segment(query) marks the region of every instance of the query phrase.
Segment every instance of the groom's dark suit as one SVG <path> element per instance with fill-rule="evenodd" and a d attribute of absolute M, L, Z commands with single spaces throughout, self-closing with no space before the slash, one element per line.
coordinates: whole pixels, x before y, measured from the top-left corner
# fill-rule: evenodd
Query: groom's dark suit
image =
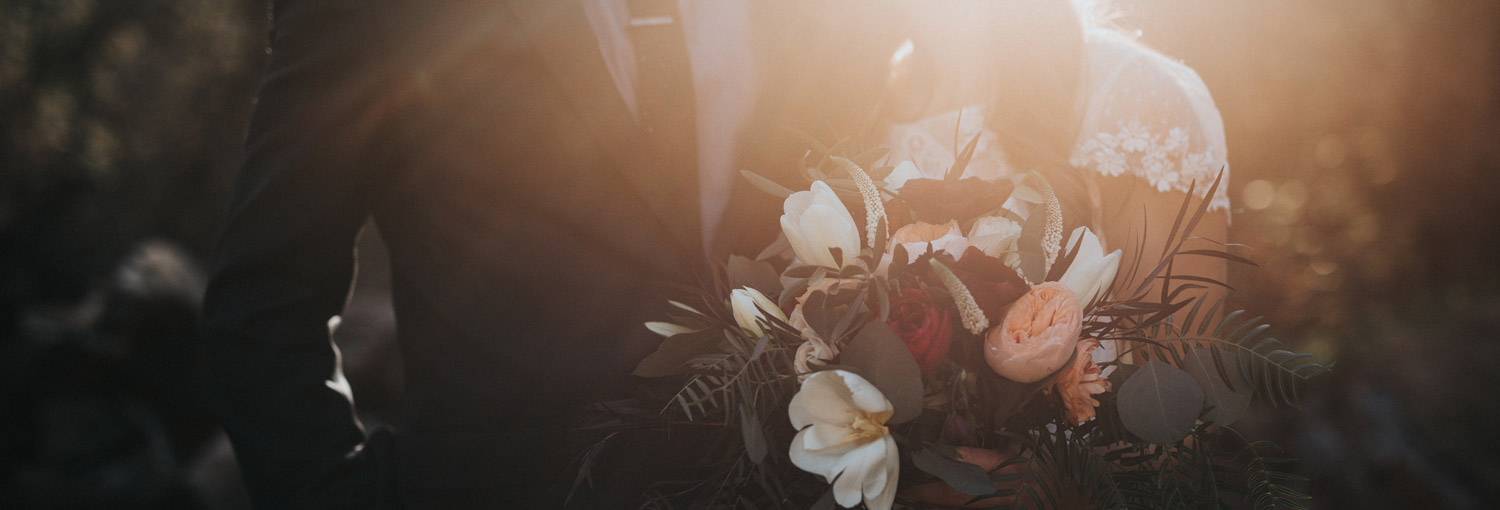
<path fill-rule="evenodd" d="M 276 4 L 270 57 L 205 306 L 213 395 L 257 505 L 270 508 L 380 508 L 399 500 L 409 508 L 554 505 L 553 494 L 536 495 L 569 460 L 556 451 L 570 410 L 617 382 L 657 341 L 641 325 L 661 301 L 656 282 L 687 281 L 702 263 L 695 198 L 670 183 L 685 174 L 671 163 L 691 160 L 654 149 L 616 90 L 577 0 L 478 1 L 396 0 L 279 0 Z M 372 216 L 390 250 L 394 305 L 406 375 L 402 420 L 395 438 L 365 443 L 345 395 L 330 388 L 338 357 L 328 341 L 327 320 L 341 311 L 352 275 L 353 239 L 365 218 Z"/>

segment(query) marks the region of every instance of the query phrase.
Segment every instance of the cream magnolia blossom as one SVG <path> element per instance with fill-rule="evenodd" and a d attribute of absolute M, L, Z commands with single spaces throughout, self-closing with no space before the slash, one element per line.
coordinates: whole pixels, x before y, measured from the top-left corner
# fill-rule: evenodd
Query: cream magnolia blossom
<path fill-rule="evenodd" d="M 854 220 L 846 207 L 828 185 L 821 181 L 815 181 L 809 191 L 793 193 L 784 201 L 784 213 L 780 219 L 783 231 L 796 256 L 805 264 L 817 265 L 836 269 L 841 268 L 844 261 L 853 259 L 860 251 L 859 231 Z M 829 248 L 840 248 L 843 260 L 835 260 Z"/>
<path fill-rule="evenodd" d="M 1079 252 L 1059 282 L 1068 287 L 1078 298 L 1080 303 L 1086 309 L 1094 303 L 1110 285 L 1116 276 L 1121 256 L 1121 250 L 1116 250 L 1106 255 L 1097 236 L 1085 227 L 1079 227 L 1072 232 L 1066 246 L 1071 247 L 1078 243 L 1081 235 L 1082 241 L 1078 248 Z"/>
<path fill-rule="evenodd" d="M 749 287 L 745 287 L 731 291 L 730 302 L 733 316 L 739 326 L 755 336 L 760 336 L 765 334 L 759 322 L 765 319 L 768 313 L 784 322 L 788 321 L 787 315 L 772 301 L 757 290 Z"/>
<path fill-rule="evenodd" d="M 1017 222 L 1003 216 L 987 216 L 976 219 L 968 235 L 969 244 L 983 251 L 986 255 L 1000 259 L 1008 266 L 1014 269 L 1018 266 L 1020 260 L 1018 242 L 1022 232 L 1022 226 Z"/>
<path fill-rule="evenodd" d="M 828 370 L 815 373 L 804 381 L 799 392 L 792 398 L 789 409 L 790 421 L 799 431 L 792 441 L 789 453 L 792 463 L 803 470 L 822 476 L 832 484 L 835 501 L 842 507 L 853 507 L 863 501 L 870 510 L 889 510 L 894 502 L 899 472 L 899 458 L 897 446 L 885 423 L 893 415 L 893 406 L 876 387 L 857 374 L 841 370 Z"/>
<path fill-rule="evenodd" d="M 969 240 L 963 236 L 956 220 L 951 220 L 942 224 L 934 224 L 919 222 L 908 225 L 896 230 L 891 237 L 892 247 L 899 244 L 904 247 L 907 257 L 907 263 L 912 263 L 928 251 L 929 245 L 934 252 L 945 251 L 958 259 L 969 246 Z"/>
<path fill-rule="evenodd" d="M 924 178 L 914 163 L 908 160 L 898 163 L 894 168 L 884 179 L 887 189 L 898 190 L 903 187 L 907 180 Z"/>

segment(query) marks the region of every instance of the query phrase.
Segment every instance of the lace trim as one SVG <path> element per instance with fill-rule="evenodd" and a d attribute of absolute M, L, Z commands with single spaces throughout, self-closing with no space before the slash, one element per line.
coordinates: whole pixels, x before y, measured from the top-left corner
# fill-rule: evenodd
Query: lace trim
<path fill-rule="evenodd" d="M 1165 136 L 1155 133 L 1137 120 L 1120 123 L 1117 133 L 1100 132 L 1083 141 L 1075 147 L 1069 163 L 1078 168 L 1089 168 L 1108 176 L 1117 176 L 1127 173 L 1143 178 L 1160 192 L 1177 191 L 1186 193 L 1193 184 L 1197 183 L 1196 195 L 1203 197 L 1221 168 L 1225 168 L 1227 181 L 1227 165 L 1214 155 L 1212 149 L 1190 153 L 1188 131 L 1180 127 L 1172 127 Z M 1222 184 L 1210 202 L 1209 210 L 1228 209 L 1229 201 L 1226 185 Z"/>

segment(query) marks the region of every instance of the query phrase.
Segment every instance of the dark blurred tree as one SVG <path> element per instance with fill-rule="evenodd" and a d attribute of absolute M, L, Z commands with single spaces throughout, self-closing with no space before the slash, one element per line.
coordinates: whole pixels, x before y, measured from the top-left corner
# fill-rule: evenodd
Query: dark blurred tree
<path fill-rule="evenodd" d="M 267 9 L 264 0 L 139 0 L 135 1 L 73 0 L 40 1 L 0 0 L 0 337 L 12 337 L 20 309 L 38 304 L 72 302 L 104 277 L 140 238 L 171 239 L 201 257 L 210 246 L 236 163 L 263 52 Z"/>
<path fill-rule="evenodd" d="M 1257 409 L 1239 427 L 1289 446 L 1291 455 L 1305 459 L 1299 470 L 1310 477 L 1314 508 L 1492 508 L 1500 504 L 1500 436 L 1493 432 L 1500 408 L 1487 393 L 1500 323 L 1500 264 L 1494 263 L 1500 244 L 1500 3 L 1489 0 L 1264 0 L 1246 1 L 1142 0 L 1116 3 L 1123 11 L 1122 25 L 1142 30 L 1144 40 L 1191 64 L 1203 76 L 1224 116 L 1233 176 L 1230 189 L 1236 208 L 1231 240 L 1253 246 L 1248 254 L 1264 267 L 1231 275 L 1239 305 L 1270 319 L 1277 337 L 1339 363 L 1333 374 L 1309 384 L 1302 409 Z"/>
<path fill-rule="evenodd" d="M 1209 86 L 1225 120 L 1233 178 L 1230 189 L 1237 210 L 1232 238 L 1253 247 L 1252 257 L 1266 265 L 1263 270 L 1241 274 L 1239 299 L 1278 325 L 1318 344 L 1307 347 L 1332 355 L 1335 339 L 1368 336 L 1381 321 L 1414 313 L 1457 296 L 1495 295 L 1500 288 L 1500 266 L 1489 262 L 1500 243 L 1500 105 L 1500 4 L 1490 0 L 1385 0 L 1200 2 L 1176 0 L 1117 2 L 1123 25 L 1141 30 L 1144 39 L 1194 67 Z"/>

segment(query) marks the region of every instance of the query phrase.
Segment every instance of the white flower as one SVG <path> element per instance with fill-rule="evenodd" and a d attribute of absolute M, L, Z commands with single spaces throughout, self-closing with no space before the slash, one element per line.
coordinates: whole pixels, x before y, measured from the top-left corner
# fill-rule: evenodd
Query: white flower
<path fill-rule="evenodd" d="M 912 161 L 902 161 L 896 165 L 892 171 L 883 179 L 888 189 L 897 190 L 904 186 L 905 182 L 912 179 L 919 179 L 924 177 Z"/>
<path fill-rule="evenodd" d="M 794 367 L 800 378 L 812 373 L 812 365 L 822 365 L 834 359 L 838 353 L 837 348 L 822 339 L 810 328 L 804 328 L 800 331 L 805 341 L 797 349 L 794 358 Z"/>
<path fill-rule="evenodd" d="M 1078 248 L 1078 252 L 1069 268 L 1058 281 L 1070 289 L 1078 298 L 1081 305 L 1087 310 L 1112 282 L 1116 275 L 1120 261 L 1121 251 L 1117 250 L 1105 255 L 1097 236 L 1085 227 L 1079 227 L 1072 232 L 1066 246 L 1071 247 L 1082 237 L 1082 241 Z"/>
<path fill-rule="evenodd" d="M 766 319 L 766 314 L 771 314 L 785 323 L 788 319 L 787 315 L 773 302 L 757 290 L 749 287 L 732 290 L 730 298 L 732 314 L 739 326 L 757 337 L 765 334 L 759 322 Z"/>
<path fill-rule="evenodd" d="M 1023 229 L 1020 224 L 1007 218 L 999 216 L 985 216 L 977 219 L 969 232 L 968 239 L 970 245 L 980 249 L 987 255 L 1003 260 L 1008 267 L 1016 268 L 1019 264 L 1018 241 Z"/>
<path fill-rule="evenodd" d="M 893 415 L 893 406 L 878 389 L 857 374 L 841 370 L 828 370 L 815 373 L 802 383 L 801 390 L 792 398 L 789 409 L 790 421 L 799 431 L 792 441 L 789 455 L 794 465 L 808 472 L 822 476 L 832 484 L 836 502 L 842 507 L 853 507 L 863 501 L 870 510 L 889 510 L 893 504 L 899 471 L 899 458 L 896 444 L 884 423 Z"/>
<path fill-rule="evenodd" d="M 941 224 L 932 224 L 920 222 L 907 225 L 895 231 L 891 237 L 892 247 L 898 244 L 904 246 L 907 256 L 907 263 L 911 263 L 927 252 L 930 245 L 934 252 L 945 251 L 956 259 L 961 258 L 964 252 L 969 246 L 969 240 L 963 236 L 956 220 Z"/>
<path fill-rule="evenodd" d="M 793 193 L 784 201 L 784 213 L 780 219 L 783 230 L 797 257 L 804 263 L 837 269 L 842 267 L 844 260 L 851 260 L 859 254 L 860 242 L 858 229 L 850 213 L 834 192 L 823 181 L 814 181 L 810 191 Z M 835 260 L 829 248 L 840 248 L 843 260 Z"/>

